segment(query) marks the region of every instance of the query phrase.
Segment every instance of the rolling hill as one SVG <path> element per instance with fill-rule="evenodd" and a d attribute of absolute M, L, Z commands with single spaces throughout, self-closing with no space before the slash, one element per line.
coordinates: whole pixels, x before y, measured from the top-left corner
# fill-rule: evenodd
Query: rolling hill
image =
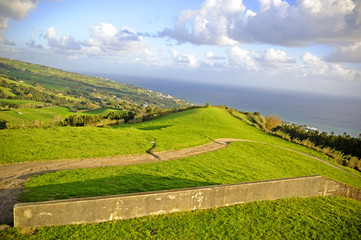
<path fill-rule="evenodd" d="M 64 170 L 33 175 L 25 180 L 19 201 L 30 202 L 130 193 L 265 180 L 312 175 L 321 175 L 350 185 L 361 190 L 361 174 L 354 169 L 341 166 L 332 158 L 322 153 L 285 140 L 265 132 L 239 119 L 248 119 L 243 113 L 237 112 L 237 118 L 225 107 L 212 107 L 208 106 L 176 112 L 148 121 L 130 124 L 122 124 L 109 127 L 63 127 L 55 125 L 47 128 L 7 129 L 0 130 L 0 167 L 23 166 L 20 164 L 63 160 L 78 161 L 89 157 L 95 161 L 99 158 L 122 156 L 137 156 L 189 148 L 208 143 L 220 138 L 242 139 L 247 141 L 232 142 L 225 148 L 219 150 L 173 160 L 123 166 L 115 166 Z M 286 238 L 301 239 L 328 239 L 332 238 L 347 239 L 357 239 L 361 233 L 361 203 L 354 200 L 336 197 L 315 197 L 313 198 L 293 198 L 274 201 L 257 202 L 207 210 L 201 210 L 103 223 L 47 227 L 32 229 L 8 228 L 0 231 L 0 238 L 9 239 L 97 239 L 105 237 L 111 239 L 123 238 L 198 239 L 282 239 Z M 101 102 L 91 99 L 97 96 L 95 92 L 88 95 L 79 96 L 68 92 L 67 86 L 77 86 L 79 80 L 80 90 L 99 85 L 99 93 L 105 94 L 104 88 L 114 85 L 115 92 L 122 88 L 117 83 L 76 74 L 65 73 L 59 70 L 14 61 L 8 65 L 2 63 L 10 60 L 1 60 L 1 80 L 10 84 L 18 84 L 25 88 L 33 88 L 55 97 L 60 103 L 25 99 L 15 99 L 18 95 L 10 88 L 2 87 L 1 91 L 8 96 L 3 102 L 14 103 L 19 106 L 7 111 L 8 117 L 22 115 L 30 120 L 51 119 L 58 114 L 63 118 L 71 114 L 106 114 L 113 111 L 125 111 L 125 108 L 110 108 L 111 101 L 105 100 Z M 93 109 L 75 109 L 85 99 Z M 145 100 L 141 98 L 138 103 L 131 106 L 142 108 Z M 43 79 L 37 83 L 33 82 L 35 77 Z M 65 105 L 60 104 L 62 98 L 66 100 Z M 64 83 L 58 78 L 65 78 Z M 12 74 L 13 79 L 5 73 Z"/>
<path fill-rule="evenodd" d="M 67 117 L 73 113 L 81 113 L 85 114 L 94 110 L 99 113 L 109 112 L 113 110 L 103 110 L 109 109 L 140 112 L 145 111 L 145 106 L 150 105 L 154 108 L 164 109 L 177 108 L 193 105 L 190 102 L 164 94 L 107 79 L 63 71 L 58 69 L 9 59 L 0 58 L 0 100 L 1 106 L 0 119 L 9 122 L 31 121 L 36 120 L 49 120 Z M 63 108 L 54 108 L 56 105 Z"/>

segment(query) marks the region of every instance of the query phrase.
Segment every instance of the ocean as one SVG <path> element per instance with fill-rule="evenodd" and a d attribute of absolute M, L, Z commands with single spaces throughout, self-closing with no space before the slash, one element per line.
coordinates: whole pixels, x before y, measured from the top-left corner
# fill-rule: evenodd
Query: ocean
<path fill-rule="evenodd" d="M 141 77 L 117 76 L 113 75 L 111 76 L 104 76 L 115 81 L 123 82 L 155 91 L 164 93 L 202 105 L 209 103 L 212 105 L 224 105 L 241 111 L 258 112 L 265 116 L 272 114 L 280 116 L 283 121 L 291 122 L 310 127 L 316 128 L 321 132 L 325 131 L 329 133 L 332 131 L 337 135 L 342 135 L 346 132 L 353 137 L 358 137 L 361 132 L 361 98 L 352 98 L 314 94 L 310 93 L 292 92 L 281 90 L 260 89 L 237 86 L 224 86 L 205 83 L 198 83 L 183 81 L 168 80 L 155 78 Z"/>

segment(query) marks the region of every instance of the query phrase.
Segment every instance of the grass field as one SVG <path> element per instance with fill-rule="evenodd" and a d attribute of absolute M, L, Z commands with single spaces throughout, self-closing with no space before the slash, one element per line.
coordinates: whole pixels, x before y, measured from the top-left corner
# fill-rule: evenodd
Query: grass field
<path fill-rule="evenodd" d="M 8 111 L 0 111 L 0 118 L 9 122 L 15 122 L 15 123 L 23 121 L 33 121 L 37 120 L 46 121 L 44 120 L 51 121 L 58 116 L 63 119 L 72 115 L 95 114 L 101 114 L 106 115 L 111 112 L 115 112 L 116 113 L 125 111 L 114 109 L 108 108 L 90 111 L 84 112 L 72 112 L 69 108 L 65 107 L 56 106 L 50 107 L 36 108 L 33 106 L 40 105 L 44 104 L 39 102 L 34 101 L 20 100 L 6 100 L 7 102 L 11 102 L 20 104 L 21 108 L 16 109 L 12 109 Z"/>
<path fill-rule="evenodd" d="M 36 101 L 28 100 L 22 100 L 6 99 L 0 99 L 0 101 L 8 102 L 11 103 L 15 103 L 21 105 L 33 104 L 36 105 L 42 105 L 45 103 Z"/>
<path fill-rule="evenodd" d="M 255 202 L 227 207 L 215 208 L 208 210 L 200 210 L 140 218 L 96 224 L 89 224 L 47 227 L 41 227 L 34 230 L 24 230 L 16 228 L 7 229 L 0 232 L 0 238 L 5 239 L 104 239 L 273 239 L 358 239 L 361 234 L 361 202 L 337 197 L 315 197 L 313 198 L 294 198 L 271 201 Z"/>
<path fill-rule="evenodd" d="M 196 156 L 169 161 L 136 165 L 60 171 L 53 173 L 48 173 L 35 177 L 24 183 L 24 190 L 19 200 L 26 202 L 42 201 L 56 199 L 66 199 L 72 197 L 80 198 L 87 197 L 119 194 L 151 191 L 180 188 L 254 181 L 313 175 L 319 174 L 338 181 L 346 183 L 357 188 L 361 188 L 361 178 L 357 178 L 311 158 L 286 150 L 256 143 L 242 142 L 234 142 L 228 148 Z"/>
<path fill-rule="evenodd" d="M 301 151 L 332 162 L 330 158 L 325 155 L 265 133 L 231 116 L 226 110 L 218 108 L 201 108 L 175 113 L 145 123 L 120 125 L 114 128 L 61 127 L 46 129 L 7 130 L 1 131 L 0 145 L 3 147 L 1 159 L 5 163 L 65 158 L 91 157 L 143 153 L 151 147 L 151 141 L 155 140 L 158 151 L 190 147 L 209 142 L 209 138 L 235 138 L 256 140 L 267 144 L 247 142 L 232 142 L 228 148 L 204 154 L 176 160 L 136 165 L 60 171 L 32 177 L 24 183 L 24 189 L 19 200 L 26 202 L 119 194 L 243 182 L 320 174 L 327 177 L 361 189 L 361 179 L 346 173 L 306 156 L 280 148 L 274 145 L 282 146 Z M 235 239 L 357 239 L 361 233 L 361 202 L 339 198 L 330 198 L 319 197 L 306 199 L 298 198 L 259 202 L 207 210 L 177 213 L 169 215 L 155 216 L 97 224 L 75 225 L 56 227 L 43 227 L 24 235 L 20 229 L 12 228 L 0 232 L 0 236 L 16 239 L 97 239 L 101 238 L 116 239 L 120 238 L 127 239 L 159 238 L 164 239 L 218 239 L 222 238 Z"/>
<path fill-rule="evenodd" d="M 0 154 L 0 163 L 4 164 L 27 161 L 36 161 L 56 159 L 96 157 L 132 154 L 142 154 L 151 147 L 151 141 L 156 141 L 157 151 L 161 151 L 186 148 L 208 143 L 210 139 L 223 138 L 232 138 L 249 139 L 291 148 L 301 151 L 326 160 L 332 162 L 333 160 L 325 155 L 315 151 L 287 141 L 263 132 L 231 116 L 225 109 L 215 108 L 203 108 L 189 110 L 167 115 L 158 119 L 138 124 L 125 124 L 116 126 L 112 129 L 108 128 L 101 128 L 83 127 L 79 128 L 67 127 L 58 127 L 47 129 L 26 129 L 14 130 L 8 129 L 0 131 L 0 146 L 4 147 Z"/>

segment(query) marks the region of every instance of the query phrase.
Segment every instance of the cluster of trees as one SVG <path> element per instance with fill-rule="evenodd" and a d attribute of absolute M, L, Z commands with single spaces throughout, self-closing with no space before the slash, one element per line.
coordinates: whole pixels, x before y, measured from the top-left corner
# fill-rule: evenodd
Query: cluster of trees
<path fill-rule="evenodd" d="M 271 130 L 275 128 L 281 124 L 282 122 L 281 118 L 278 115 L 272 114 L 266 117 L 262 116 L 259 112 L 250 113 L 252 112 L 242 112 L 243 114 L 247 115 L 248 119 L 248 121 L 247 123 L 257 128 L 264 130 Z M 232 114 L 232 111 L 238 111 L 234 109 L 231 109 L 230 112 L 231 114 L 237 118 L 238 118 L 243 121 L 244 120 Z"/>
<path fill-rule="evenodd" d="M 0 98 L 6 99 L 27 100 L 32 100 L 42 102 L 53 103 L 51 104 L 56 105 L 69 106 L 69 104 L 74 104 L 74 102 L 70 100 L 64 99 L 66 98 L 56 96 L 45 92 L 38 91 L 34 88 L 30 87 L 26 87 L 22 85 L 18 85 L 14 83 L 9 83 L 5 81 L 1 81 L 0 86 L 7 88 L 10 88 L 12 92 L 16 95 L 14 96 L 10 96 L 1 91 L 0 94 Z"/>
<path fill-rule="evenodd" d="M 274 130 L 280 130 L 283 132 L 288 134 L 292 140 L 294 139 L 305 140 L 307 139 L 312 142 L 317 146 L 322 147 L 328 147 L 334 149 L 343 153 L 347 155 L 351 155 L 356 157 L 361 158 L 361 133 L 358 138 L 352 137 L 346 133 L 337 136 L 332 132 L 329 134 L 325 132 L 320 133 L 319 131 L 304 130 L 304 127 L 294 124 L 285 124 L 278 127 Z"/>
<path fill-rule="evenodd" d="M 11 96 L 7 94 L 0 90 L 0 98 L 3 99 L 27 100 L 31 100 L 35 101 L 48 103 L 52 105 L 60 106 L 64 106 L 79 110 L 90 110 L 94 109 L 94 105 L 89 101 L 85 100 L 81 101 L 76 101 L 72 100 L 42 91 L 38 91 L 36 88 L 23 86 L 24 85 L 18 85 L 14 83 L 9 83 L 5 81 L 0 81 L 0 86 L 11 89 L 15 96 Z"/>
<path fill-rule="evenodd" d="M 122 122 L 126 123 L 134 119 L 135 115 L 135 112 L 131 112 L 117 113 L 112 112 L 107 115 L 103 115 L 99 114 L 95 115 L 85 114 L 87 115 L 72 115 L 59 122 L 60 127 L 61 126 L 93 126 L 115 124 Z"/>
<path fill-rule="evenodd" d="M 5 102 L 7 101 L 1 101 L 0 104 L 0 108 L 3 109 L 18 108 L 19 108 L 20 105 L 15 103 Z"/>

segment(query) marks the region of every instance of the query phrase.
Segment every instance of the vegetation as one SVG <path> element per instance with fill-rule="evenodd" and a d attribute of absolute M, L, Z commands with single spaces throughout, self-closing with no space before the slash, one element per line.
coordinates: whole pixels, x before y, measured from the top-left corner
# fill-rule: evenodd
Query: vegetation
<path fill-rule="evenodd" d="M 232 138 L 249 139 L 296 149 L 332 162 L 332 159 L 322 154 L 304 147 L 283 140 L 279 138 L 258 130 L 239 120 L 231 116 L 226 109 L 210 107 L 208 108 L 197 108 L 166 115 L 153 120 L 136 124 L 124 124 L 115 126 L 112 128 L 96 128 L 86 127 L 82 128 L 58 127 L 54 127 L 46 129 L 19 129 L 17 130 L 7 129 L 0 131 L 0 143 L 4 150 L 0 152 L 0 157 L 1 163 L 10 163 L 28 161 L 36 161 L 56 159 L 75 158 L 83 158 L 109 156 L 131 154 L 142 154 L 151 147 L 151 141 L 156 141 L 158 151 L 187 148 L 207 143 L 212 139 L 222 138 L 227 137 Z"/>
<path fill-rule="evenodd" d="M 359 154 L 361 147 L 361 138 L 353 138 L 345 133 L 343 136 L 335 136 L 332 132 L 329 136 L 326 132 L 319 133 L 318 131 L 313 131 L 301 126 L 294 124 L 282 123 L 281 119 L 276 115 L 272 114 L 265 118 L 258 113 L 240 112 L 231 108 L 230 113 L 237 118 L 251 125 L 284 139 L 323 153 L 333 158 L 338 164 L 352 168 L 361 171 L 361 160 L 357 157 L 354 156 Z M 346 155 L 348 152 L 353 152 L 350 154 Z"/>
<path fill-rule="evenodd" d="M 224 107 L 189 108 L 188 102 L 143 89 L 107 80 L 63 71 L 42 66 L 4 59 L 0 59 L 0 125 L 9 128 L 0 131 L 0 164 L 61 159 L 88 158 L 145 153 L 187 148 L 207 143 L 216 138 L 234 138 L 252 140 L 257 142 L 232 142 L 228 148 L 196 156 L 176 160 L 135 165 L 61 171 L 34 176 L 25 182 L 21 198 L 23 202 L 108 195 L 263 180 L 319 174 L 361 189 L 360 172 L 344 166 L 352 175 L 299 153 L 283 149 L 288 148 L 317 157 L 336 165 L 340 163 L 356 168 L 358 163 L 345 164 L 336 155 L 336 151 L 324 143 L 316 146 L 309 138 L 294 137 L 279 127 L 280 119 L 274 115 L 264 117 L 258 113 L 240 112 Z M 320 197 L 305 199 L 298 198 L 259 202 L 201 211 L 184 212 L 170 215 L 156 216 L 98 224 L 49 227 L 28 230 L 12 228 L 0 231 L 0 238 L 19 239 L 98 239 L 105 236 L 110 239 L 125 238 L 159 238 L 163 239 L 186 238 L 251 238 L 282 238 L 357 239 L 360 234 L 361 206 L 359 202 L 338 198 Z M 103 126 L 117 124 L 111 127 L 97 128 L 89 126 Z"/>
<path fill-rule="evenodd" d="M 354 168 L 359 171 L 361 171 L 361 160 L 357 157 L 360 157 L 361 153 L 361 138 L 357 138 L 351 137 L 345 133 L 343 136 L 335 136 L 332 132 L 329 136 L 326 132 L 319 133 L 318 131 L 307 130 L 303 127 L 298 125 L 292 124 L 284 124 L 274 129 L 274 134 L 288 140 L 315 150 L 322 152 L 327 155 L 333 157 L 335 161 L 342 165 Z"/>
<path fill-rule="evenodd" d="M 115 221 L 103 223 L 47 227 L 42 227 L 35 229 L 28 229 L 10 228 L 0 232 L 0 238 L 5 239 L 99 239 L 105 238 L 110 239 L 231 239 L 358 239 L 361 234 L 361 203 L 356 201 L 337 197 L 314 197 L 312 198 L 294 198 L 271 201 L 255 202 L 205 210 L 200 210 L 139 218 L 120 221 Z"/>
<path fill-rule="evenodd" d="M 361 179 L 306 156 L 277 147 L 258 143 L 244 142 L 234 142 L 228 148 L 196 156 L 176 160 L 136 165 L 60 171 L 53 173 L 48 173 L 35 177 L 24 183 L 24 190 L 19 200 L 26 202 L 42 201 L 56 199 L 65 199 L 73 197 L 77 198 L 118 194 L 173 189 L 181 188 L 255 181 L 313 175 L 319 174 L 338 181 L 346 183 L 357 188 L 361 188 Z"/>
<path fill-rule="evenodd" d="M 20 123 L 9 110 L 21 107 L 13 101 L 28 101 L 39 103 L 35 106 L 27 106 L 27 108 L 45 108 L 56 106 L 67 107 L 73 112 L 107 109 L 111 108 L 119 110 L 136 112 L 140 114 L 147 112 L 145 106 L 150 104 L 157 110 L 175 108 L 179 108 L 183 106 L 191 106 L 192 104 L 186 101 L 163 94 L 106 79 L 62 71 L 58 69 L 27 63 L 0 58 L 0 110 L 2 110 L 0 117 L 0 122 L 7 122 L 9 126 L 15 126 L 20 125 L 24 127 L 35 125 L 40 125 L 28 123 L 39 119 L 23 119 Z"/>
<path fill-rule="evenodd" d="M 361 137 L 357 138 L 349 136 L 346 132 L 342 137 L 341 135 L 335 136 L 333 132 L 329 134 L 325 132 L 320 133 L 317 131 L 307 130 L 303 127 L 295 124 L 284 124 L 276 129 L 280 130 L 286 133 L 293 139 L 305 140 L 307 139 L 314 143 L 316 146 L 327 147 L 340 151 L 346 155 L 350 155 L 361 158 Z"/>

